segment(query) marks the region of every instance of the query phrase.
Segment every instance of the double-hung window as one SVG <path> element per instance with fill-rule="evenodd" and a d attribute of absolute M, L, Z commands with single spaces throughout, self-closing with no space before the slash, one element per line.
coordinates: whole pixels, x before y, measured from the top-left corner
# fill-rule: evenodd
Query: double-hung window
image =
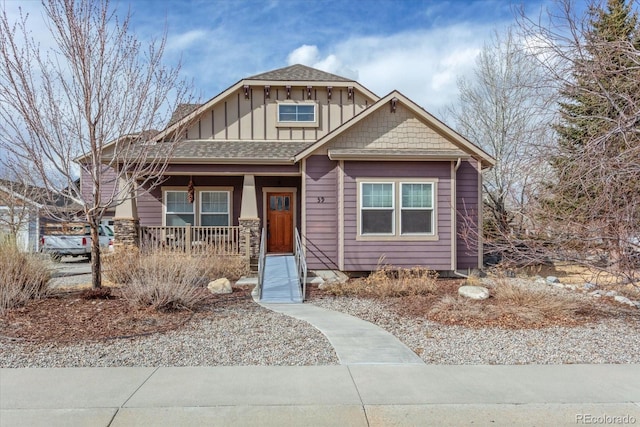
<path fill-rule="evenodd" d="M 409 234 L 429 234 L 433 233 L 433 183 L 401 183 L 401 196 L 400 233 L 404 235 Z"/>
<path fill-rule="evenodd" d="M 187 224 L 195 225 L 195 212 L 194 205 L 188 201 L 188 191 L 177 191 L 171 190 L 165 192 L 166 220 L 166 226 L 184 226 Z"/>
<path fill-rule="evenodd" d="M 366 237 L 403 238 L 412 239 L 437 238 L 435 231 L 435 180 L 390 179 L 389 181 L 382 180 L 378 181 L 364 179 L 359 182 L 359 236 Z"/>
<path fill-rule="evenodd" d="M 361 211 L 361 234 L 378 235 L 394 235 L 394 183 L 362 183 L 361 192 L 362 196 Z"/>
<path fill-rule="evenodd" d="M 185 226 L 189 224 L 193 226 L 228 226 L 232 225 L 232 189 L 225 187 L 196 187 L 194 191 L 194 200 L 190 203 L 187 189 L 183 190 L 179 187 L 163 188 L 163 194 L 165 209 L 164 225 L 169 226 Z"/>
<path fill-rule="evenodd" d="M 200 191 L 200 225 L 205 226 L 227 226 L 230 224 L 229 217 L 229 191 Z"/>

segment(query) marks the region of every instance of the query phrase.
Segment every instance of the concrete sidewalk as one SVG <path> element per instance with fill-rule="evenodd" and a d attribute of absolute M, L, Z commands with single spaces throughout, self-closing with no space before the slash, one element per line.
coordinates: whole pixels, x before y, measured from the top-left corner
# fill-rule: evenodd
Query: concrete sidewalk
<path fill-rule="evenodd" d="M 210 425 L 273 426 L 301 425 L 308 426 L 374 426 L 457 425 L 473 423 L 477 425 L 546 425 L 607 424 L 640 424 L 640 365 L 544 365 L 498 366 L 372 365 L 277 367 L 273 366 L 221 367 L 0 369 L 0 426 L 129 426 L 133 425 L 176 426 Z"/>
<path fill-rule="evenodd" d="M 424 364 L 423 360 L 390 333 L 372 323 L 347 314 L 326 309 L 309 304 L 285 304 L 259 303 L 266 308 L 308 322 L 324 334 L 334 348 L 341 364 L 345 365 L 362 364 Z"/>

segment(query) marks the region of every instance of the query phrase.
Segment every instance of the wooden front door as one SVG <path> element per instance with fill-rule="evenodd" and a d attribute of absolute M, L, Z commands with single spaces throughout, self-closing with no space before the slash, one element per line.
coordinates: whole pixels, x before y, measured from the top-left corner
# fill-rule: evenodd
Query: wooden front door
<path fill-rule="evenodd" d="M 289 192 L 271 192 L 267 194 L 267 252 L 272 253 L 286 253 L 293 252 L 293 218 L 294 202 L 293 193 Z"/>

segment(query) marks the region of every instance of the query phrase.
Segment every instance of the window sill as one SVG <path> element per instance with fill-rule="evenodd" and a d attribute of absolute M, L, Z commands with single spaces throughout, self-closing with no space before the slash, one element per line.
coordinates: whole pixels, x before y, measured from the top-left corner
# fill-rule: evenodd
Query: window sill
<path fill-rule="evenodd" d="M 277 128 L 317 128 L 319 127 L 319 123 L 317 122 L 277 122 L 276 125 Z"/>
<path fill-rule="evenodd" d="M 398 241 L 438 241 L 440 237 L 436 234 L 428 235 L 412 235 L 356 235 L 356 241 L 379 241 L 383 242 Z"/>

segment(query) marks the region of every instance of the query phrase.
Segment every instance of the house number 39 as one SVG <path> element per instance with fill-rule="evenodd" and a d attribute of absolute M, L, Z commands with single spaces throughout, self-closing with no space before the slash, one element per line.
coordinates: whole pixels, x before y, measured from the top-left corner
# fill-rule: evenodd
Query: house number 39
<path fill-rule="evenodd" d="M 317 203 L 321 204 L 325 202 L 325 198 L 323 197 L 317 197 Z"/>

